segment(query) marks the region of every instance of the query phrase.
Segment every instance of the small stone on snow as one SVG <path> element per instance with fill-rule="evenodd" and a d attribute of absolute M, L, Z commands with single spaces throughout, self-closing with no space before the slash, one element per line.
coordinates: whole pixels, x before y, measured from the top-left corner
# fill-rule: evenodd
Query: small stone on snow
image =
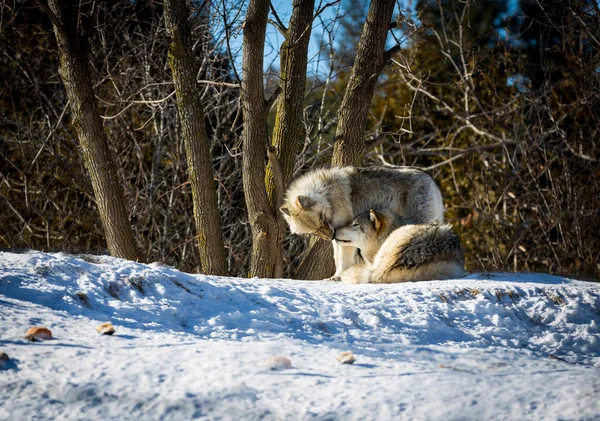
<path fill-rule="evenodd" d="M 289 369 L 293 366 L 291 366 L 291 362 L 287 357 L 279 356 L 269 357 L 265 362 L 265 363 L 268 369 L 273 370 L 278 370 Z"/>
<path fill-rule="evenodd" d="M 353 364 L 356 360 L 354 356 L 350 351 L 340 353 L 337 357 L 337 359 L 340 363 L 345 364 Z"/>
<path fill-rule="evenodd" d="M 99 325 L 98 325 L 96 329 L 98 333 L 105 335 L 113 335 L 115 332 L 114 326 L 109 322 L 107 322 Z"/>
<path fill-rule="evenodd" d="M 26 331 L 26 335 L 25 338 L 31 341 L 51 339 L 53 338 L 52 333 L 48 328 L 42 327 L 31 327 Z"/>

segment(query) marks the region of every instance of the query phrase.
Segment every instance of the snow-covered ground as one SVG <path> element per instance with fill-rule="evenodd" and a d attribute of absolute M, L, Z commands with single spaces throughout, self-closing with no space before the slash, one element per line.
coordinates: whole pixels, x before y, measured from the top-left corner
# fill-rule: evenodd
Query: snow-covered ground
<path fill-rule="evenodd" d="M 325 282 L 223 278 L 186 274 L 159 264 L 144 265 L 107 257 L 35 253 L 22 254 L 0 253 L 0 350 L 11 358 L 0 367 L 0 420 L 56 419 L 119 420 L 255 419 L 380 420 L 449 420 L 600 419 L 600 284 L 536 274 L 480 274 L 457 280 L 389 285 L 343 285 Z M 56 339 L 33 343 L 23 339 L 27 328 L 34 325 L 50 327 Z M 292 369 L 271 370 L 265 360 L 275 355 L 290 358 Z M 110 320 L 117 330 L 114 336 L 98 335 L 96 325 Z M 357 361 L 351 366 L 335 361 L 341 351 L 353 351 Z"/>

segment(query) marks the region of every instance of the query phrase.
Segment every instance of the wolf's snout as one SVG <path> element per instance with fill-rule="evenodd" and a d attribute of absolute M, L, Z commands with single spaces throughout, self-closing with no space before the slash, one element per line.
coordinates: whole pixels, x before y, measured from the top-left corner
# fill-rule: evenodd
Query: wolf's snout
<path fill-rule="evenodd" d="M 329 240 L 330 241 L 334 239 L 334 231 L 332 227 L 327 225 L 328 226 L 321 226 L 315 233 L 315 235 L 325 240 Z"/>
<path fill-rule="evenodd" d="M 333 238 L 336 242 L 340 244 L 348 243 L 351 241 L 347 239 L 344 239 L 344 237 L 343 233 L 341 234 L 338 232 L 334 230 L 334 238 Z"/>

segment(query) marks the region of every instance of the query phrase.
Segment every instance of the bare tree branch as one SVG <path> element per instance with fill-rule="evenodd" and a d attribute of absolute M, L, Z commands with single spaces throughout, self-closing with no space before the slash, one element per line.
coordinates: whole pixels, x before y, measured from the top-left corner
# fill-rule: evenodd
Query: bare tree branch
<path fill-rule="evenodd" d="M 273 92 L 269 98 L 265 100 L 265 102 L 264 107 L 267 112 L 271 109 L 273 105 L 276 101 L 282 92 L 283 91 L 282 86 L 278 85 L 274 92 Z"/>
<path fill-rule="evenodd" d="M 274 7 L 273 6 L 272 2 L 270 2 L 270 10 L 273 15 L 274 16 L 276 21 L 269 19 L 268 22 L 273 24 L 284 37 L 288 36 L 287 35 L 287 29 L 279 17 Z"/>
<path fill-rule="evenodd" d="M 63 42 L 69 42 L 69 37 L 65 29 L 60 20 L 52 10 L 49 6 L 46 1 L 42 0 L 37 0 L 38 3 L 43 10 L 48 15 L 60 36 Z"/>

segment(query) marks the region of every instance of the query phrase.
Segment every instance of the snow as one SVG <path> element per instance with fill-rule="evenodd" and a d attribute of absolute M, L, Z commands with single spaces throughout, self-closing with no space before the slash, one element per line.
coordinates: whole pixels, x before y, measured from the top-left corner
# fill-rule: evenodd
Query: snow
<path fill-rule="evenodd" d="M 172 420 L 195 419 L 313 419 L 317 420 L 400 419 L 456 420 L 461 419 L 600 419 L 600 284 L 541 274 L 482 273 L 455 280 L 389 285 L 346 285 L 328 282 L 226 278 L 186 274 L 160 264 L 140 264 L 104 256 L 78 256 L 30 252 L 26 254 L 0 253 L 0 350 L 12 358 L 0 367 L 0 419 Z M 56 339 L 32 343 L 23 338 L 28 326 L 50 327 Z M 98 335 L 96 325 L 111 321 L 117 332 L 112 336 Z M 338 363 L 336 356 L 350 350 L 357 359 L 353 365 Z M 273 363 L 273 357 L 288 357 L 293 367 Z"/>

